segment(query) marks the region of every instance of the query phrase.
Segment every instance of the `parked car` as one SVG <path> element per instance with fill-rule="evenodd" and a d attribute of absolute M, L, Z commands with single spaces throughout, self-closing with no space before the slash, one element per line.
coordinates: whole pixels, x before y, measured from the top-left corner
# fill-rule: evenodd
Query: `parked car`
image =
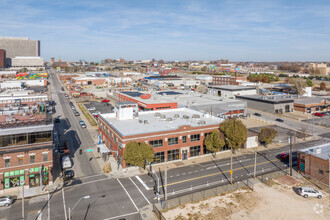
<path fill-rule="evenodd" d="M 79 123 L 80 124 L 82 128 L 86 128 L 86 125 L 84 121 L 82 120 L 80 120 Z"/>
<path fill-rule="evenodd" d="M 95 107 L 91 107 L 86 110 L 91 111 L 93 111 L 97 109 Z"/>
<path fill-rule="evenodd" d="M 284 120 L 280 118 L 276 118 L 275 120 L 279 122 L 284 122 Z"/>
<path fill-rule="evenodd" d="M 60 121 L 59 117 L 55 117 L 54 123 L 55 122 L 56 123 L 60 123 Z"/>
<path fill-rule="evenodd" d="M 80 116 L 80 113 L 76 110 L 74 110 L 74 115 L 76 116 Z"/>
<path fill-rule="evenodd" d="M 3 196 L 1 197 L 0 198 L 0 206 L 4 206 L 7 207 L 11 205 L 14 201 L 13 197 L 11 196 Z"/>
<path fill-rule="evenodd" d="M 74 176 L 74 171 L 72 170 L 66 170 L 65 169 L 64 174 L 65 179 L 72 179 Z"/>
<path fill-rule="evenodd" d="M 322 117 L 326 115 L 323 113 L 316 112 L 318 113 L 314 113 L 314 116 Z"/>
<path fill-rule="evenodd" d="M 107 103 L 111 101 L 109 100 L 105 99 L 101 101 L 103 103 Z"/>
<path fill-rule="evenodd" d="M 259 113 L 254 113 L 255 116 L 261 117 L 261 114 Z"/>
<path fill-rule="evenodd" d="M 323 195 L 322 192 L 321 192 L 309 187 L 300 187 L 298 190 L 300 195 L 304 197 L 305 198 L 312 197 L 316 197 L 320 199 L 324 196 Z"/>
<path fill-rule="evenodd" d="M 289 154 L 287 153 L 281 153 L 279 156 L 280 159 L 283 160 L 288 160 L 289 158 Z"/>
<path fill-rule="evenodd" d="M 61 87 L 61 90 L 64 91 L 64 89 L 65 88 Z"/>

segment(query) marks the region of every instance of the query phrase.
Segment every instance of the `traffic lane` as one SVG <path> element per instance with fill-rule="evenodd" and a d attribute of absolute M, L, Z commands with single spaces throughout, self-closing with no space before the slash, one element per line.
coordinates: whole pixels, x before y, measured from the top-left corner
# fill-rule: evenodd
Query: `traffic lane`
<path fill-rule="evenodd" d="M 77 219 L 84 219 L 86 215 L 88 219 L 101 219 L 110 218 L 123 215 L 137 212 L 136 208 L 123 188 L 116 179 L 106 179 L 108 180 L 91 182 L 87 184 L 75 186 L 76 187 L 65 188 L 65 195 L 67 210 L 70 206 L 72 208 L 77 201 L 83 196 L 90 195 L 90 199 L 83 199 L 80 201 L 85 200 L 83 204 L 76 207 L 73 213 L 73 217 Z"/>

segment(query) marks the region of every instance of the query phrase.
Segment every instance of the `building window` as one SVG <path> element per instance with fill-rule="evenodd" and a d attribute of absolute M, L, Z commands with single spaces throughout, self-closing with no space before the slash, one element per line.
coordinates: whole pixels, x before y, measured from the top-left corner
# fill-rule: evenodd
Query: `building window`
<path fill-rule="evenodd" d="M 213 152 L 209 150 L 208 150 L 204 144 L 203 147 L 203 152 L 204 156 L 206 154 L 210 154 Z"/>
<path fill-rule="evenodd" d="M 106 144 L 108 147 L 109 143 L 108 139 L 106 139 L 106 140 Z"/>
<path fill-rule="evenodd" d="M 118 138 L 114 137 L 114 143 L 117 144 L 117 139 Z"/>
<path fill-rule="evenodd" d="M 43 162 L 49 161 L 48 160 L 48 153 L 44 153 L 42 154 L 43 156 Z"/>
<path fill-rule="evenodd" d="M 160 163 L 165 162 L 165 153 L 163 152 L 159 152 L 155 153 L 155 155 L 154 159 L 155 159 L 153 163 Z"/>
<path fill-rule="evenodd" d="M 324 174 L 323 170 L 319 170 L 319 174 L 323 175 Z"/>
<path fill-rule="evenodd" d="M 191 135 L 191 142 L 198 141 L 200 140 L 200 134 L 194 134 L 196 135 Z"/>
<path fill-rule="evenodd" d="M 110 148 L 112 151 L 113 147 L 112 144 L 110 142 Z"/>
<path fill-rule="evenodd" d="M 10 158 L 6 158 L 8 159 L 5 159 L 5 167 L 10 167 Z"/>
<path fill-rule="evenodd" d="M 168 162 L 169 161 L 178 160 L 179 158 L 179 149 L 175 149 L 173 150 L 169 150 L 167 153 Z"/>
<path fill-rule="evenodd" d="M 178 144 L 178 137 L 174 137 L 176 138 L 169 138 L 168 141 L 168 145 L 173 145 Z"/>
<path fill-rule="evenodd" d="M 119 142 L 118 146 L 121 151 L 122 151 L 122 143 Z"/>
<path fill-rule="evenodd" d="M 23 165 L 24 163 L 23 157 L 18 157 L 18 165 Z"/>
<path fill-rule="evenodd" d="M 35 155 L 30 155 L 30 161 L 31 165 L 33 163 L 35 163 Z"/>
<path fill-rule="evenodd" d="M 106 134 L 108 137 L 109 132 L 107 128 L 106 130 Z"/>
<path fill-rule="evenodd" d="M 153 147 L 162 147 L 163 145 L 163 140 L 152 140 L 154 141 L 150 141 L 149 144 Z"/>
<path fill-rule="evenodd" d="M 190 157 L 193 157 L 201 155 L 201 146 L 194 146 L 190 147 Z"/>
<path fill-rule="evenodd" d="M 187 136 L 183 136 L 182 139 L 182 143 L 186 143 L 187 141 Z"/>

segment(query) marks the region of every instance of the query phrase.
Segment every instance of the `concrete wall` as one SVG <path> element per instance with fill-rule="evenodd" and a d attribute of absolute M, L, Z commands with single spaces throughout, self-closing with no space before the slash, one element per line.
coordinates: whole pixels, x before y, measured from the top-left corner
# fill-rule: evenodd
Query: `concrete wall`
<path fill-rule="evenodd" d="M 255 95 L 257 94 L 256 90 L 249 90 L 231 91 L 218 89 L 214 88 L 210 88 L 209 90 L 209 94 L 216 96 L 218 96 L 219 92 L 221 92 L 221 96 L 219 97 L 226 99 L 231 98 L 235 99 L 235 96 L 238 95 Z"/>
<path fill-rule="evenodd" d="M 266 112 L 274 114 L 276 113 L 276 110 L 282 111 L 282 113 L 285 113 L 285 109 L 286 105 L 289 105 L 290 112 L 292 112 L 294 108 L 294 103 L 293 103 L 275 104 L 262 102 L 249 100 L 244 99 L 240 99 L 246 101 L 247 101 L 247 107 L 250 108 Z"/>
<path fill-rule="evenodd" d="M 41 58 L 34 57 L 32 58 L 27 57 L 21 58 L 22 57 L 11 58 L 11 66 L 14 67 L 43 67 L 44 65 L 44 60 Z"/>

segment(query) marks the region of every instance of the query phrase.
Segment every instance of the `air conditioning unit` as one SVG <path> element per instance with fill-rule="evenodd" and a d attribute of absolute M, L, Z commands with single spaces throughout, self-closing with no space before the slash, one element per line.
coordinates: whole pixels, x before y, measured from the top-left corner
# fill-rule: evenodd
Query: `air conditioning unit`
<path fill-rule="evenodd" d="M 183 115 L 183 119 L 189 119 L 189 116 L 187 115 Z"/>
<path fill-rule="evenodd" d="M 169 117 L 169 118 L 166 119 L 166 121 L 172 121 L 173 119 Z"/>
<path fill-rule="evenodd" d="M 313 151 L 315 154 L 320 154 L 321 152 L 321 148 L 317 147 L 318 148 L 314 148 Z"/>
<path fill-rule="evenodd" d="M 144 122 L 144 124 L 148 124 L 148 120 L 144 120 L 143 124 Z"/>

